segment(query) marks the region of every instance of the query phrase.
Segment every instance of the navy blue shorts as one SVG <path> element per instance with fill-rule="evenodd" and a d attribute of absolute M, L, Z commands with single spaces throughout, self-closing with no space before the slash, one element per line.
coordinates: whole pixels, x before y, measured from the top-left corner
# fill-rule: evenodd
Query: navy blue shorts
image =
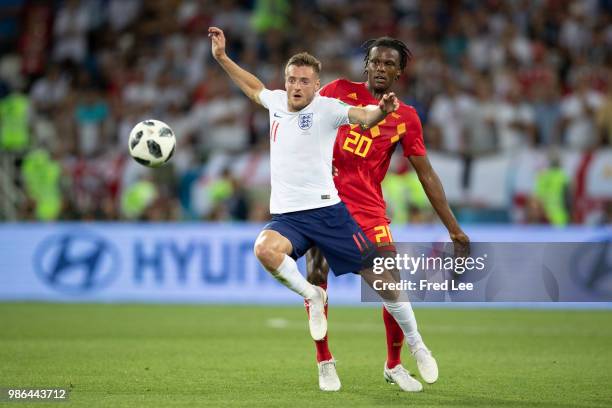
<path fill-rule="evenodd" d="M 351 272 L 357 273 L 365 267 L 369 266 L 376 248 L 369 240 L 350 214 L 343 202 L 334 205 L 315 209 L 272 215 L 272 221 L 263 228 L 276 231 L 288 239 L 293 247 L 292 258 L 296 260 L 305 254 L 311 247 L 316 246 L 321 250 L 333 272 L 337 276 Z"/>

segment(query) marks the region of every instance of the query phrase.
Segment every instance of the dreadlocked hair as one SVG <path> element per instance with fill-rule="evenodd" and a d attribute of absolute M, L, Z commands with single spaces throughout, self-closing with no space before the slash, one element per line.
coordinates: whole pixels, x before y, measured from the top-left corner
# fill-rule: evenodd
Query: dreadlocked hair
<path fill-rule="evenodd" d="M 394 49 L 399 52 L 400 58 L 400 70 L 403 71 L 407 64 L 408 60 L 412 58 L 412 54 L 406 44 L 400 40 L 398 40 L 387 36 L 368 40 L 361 45 L 366 51 L 364 59 L 365 65 L 369 64 L 368 63 L 371 49 L 375 47 L 386 47 Z"/>

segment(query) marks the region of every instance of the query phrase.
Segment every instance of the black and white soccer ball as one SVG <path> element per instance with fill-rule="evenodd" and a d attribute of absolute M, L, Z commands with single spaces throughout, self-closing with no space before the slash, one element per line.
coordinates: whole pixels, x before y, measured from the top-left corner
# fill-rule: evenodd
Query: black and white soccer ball
<path fill-rule="evenodd" d="M 129 151 L 131 156 L 140 164 L 151 167 L 158 167 L 168 162 L 173 155 L 175 150 L 176 140 L 174 133 L 170 127 L 165 123 L 161 121 L 152 119 L 148 119 L 141 122 L 134 126 L 129 135 Z"/>

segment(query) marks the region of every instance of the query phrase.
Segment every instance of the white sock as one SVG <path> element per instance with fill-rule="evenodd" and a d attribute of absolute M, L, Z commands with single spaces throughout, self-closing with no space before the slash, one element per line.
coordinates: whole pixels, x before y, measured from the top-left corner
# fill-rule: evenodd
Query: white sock
<path fill-rule="evenodd" d="M 415 346 L 419 345 L 422 341 L 421 335 L 418 331 L 416 319 L 412 308 L 410 302 L 383 302 L 384 306 L 387 310 L 395 319 L 402 330 L 411 351 L 414 351 Z"/>
<path fill-rule="evenodd" d="M 315 287 L 307 281 L 299 271 L 297 264 L 292 258 L 285 254 L 282 262 L 276 270 L 272 272 L 273 276 L 284 285 L 293 291 L 299 294 L 306 299 L 310 299 L 317 295 Z"/>

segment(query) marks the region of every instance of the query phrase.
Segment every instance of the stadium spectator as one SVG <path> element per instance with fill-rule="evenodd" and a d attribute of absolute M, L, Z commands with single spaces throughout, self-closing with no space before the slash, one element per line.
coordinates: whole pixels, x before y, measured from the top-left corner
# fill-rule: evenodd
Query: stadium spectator
<path fill-rule="evenodd" d="M 532 106 L 526 101 L 521 98 L 520 91 L 516 82 L 514 82 L 509 87 L 504 99 L 495 105 L 494 113 L 496 125 L 496 131 L 499 138 L 499 147 L 508 153 L 527 146 L 533 146 L 535 143 L 535 115 Z"/>
<path fill-rule="evenodd" d="M 600 136 L 600 140 L 603 145 L 612 146 L 612 86 L 609 86 L 607 94 L 604 100 L 599 108 L 597 112 L 597 123 Z"/>
<path fill-rule="evenodd" d="M 538 82 L 533 84 L 532 92 L 533 98 L 533 106 L 538 143 L 545 146 L 561 143 L 559 134 L 560 130 L 561 110 L 559 98 L 559 92 L 558 87 L 551 83 L 545 82 Z"/>
<path fill-rule="evenodd" d="M 59 65 L 55 64 L 51 64 L 47 69 L 45 75 L 35 81 L 30 90 L 30 96 L 36 112 L 47 117 L 52 117 L 56 109 L 60 107 L 62 102 L 67 95 L 70 88 L 69 79 L 66 74 L 63 74 Z"/>
<path fill-rule="evenodd" d="M 52 221 L 57 220 L 60 214 L 62 203 L 62 198 L 60 192 L 60 182 L 61 172 L 59 163 L 51 158 L 48 152 L 42 149 L 36 149 L 31 151 L 24 157 L 22 169 L 22 175 L 28 196 L 33 200 L 35 210 L 34 213 L 37 220 L 44 221 Z"/>
<path fill-rule="evenodd" d="M 217 80 L 209 86 L 209 97 L 206 103 L 202 104 L 199 109 L 201 117 L 201 124 L 206 128 L 206 132 L 202 132 L 200 143 L 210 151 L 224 151 L 239 152 L 247 148 L 249 141 L 249 137 L 247 123 L 248 118 L 247 114 L 248 110 L 247 100 L 243 97 L 233 92 L 228 82 L 221 80 Z"/>
<path fill-rule="evenodd" d="M 66 0 L 59 9 L 56 16 L 54 24 L 54 45 L 53 56 L 56 61 L 72 60 L 73 62 L 82 63 L 87 55 L 88 51 L 87 36 L 93 24 L 93 17 L 91 11 L 88 7 L 89 3 L 76 0 Z"/>
<path fill-rule="evenodd" d="M 550 160 L 550 164 L 548 168 L 541 171 L 536 175 L 534 201 L 537 201 L 542 210 L 545 217 L 550 224 L 561 227 L 567 224 L 569 220 L 569 179 L 560 164 L 560 160 L 557 155 L 553 155 Z"/>
<path fill-rule="evenodd" d="M 495 125 L 495 105 L 493 102 L 493 97 L 491 85 L 486 77 L 481 77 L 477 79 L 475 86 L 475 97 L 467 107 L 464 113 L 465 121 L 464 139 L 465 151 L 469 156 L 473 157 L 488 153 L 494 152 L 498 147 L 498 137 Z"/>
<path fill-rule="evenodd" d="M 25 94 L 17 87 L 0 100 L 0 151 L 7 151 L 17 153 L 23 153 L 30 143 L 30 132 L 32 116 L 31 113 L 31 104 L 29 95 Z"/>
<path fill-rule="evenodd" d="M 566 145 L 575 149 L 585 149 L 594 147 L 597 141 L 597 131 L 595 119 L 597 110 L 602 106 L 603 99 L 600 93 L 591 89 L 589 81 L 587 77 L 582 77 L 577 79 L 577 81 L 574 92 L 565 97 L 562 101 L 561 107 L 562 119 L 562 128 L 564 131 L 564 140 Z"/>
<path fill-rule="evenodd" d="M 445 151 L 455 153 L 463 153 L 465 150 L 465 134 L 467 126 L 466 120 L 468 111 L 472 109 L 473 103 L 472 97 L 461 90 L 453 80 L 449 79 L 447 81 L 445 92 L 437 96 L 432 103 L 429 119 L 431 124 L 438 127 L 442 137 L 442 146 Z"/>
<path fill-rule="evenodd" d="M 121 177 L 102 178 L 100 168 L 119 175 L 126 171 L 127 151 L 124 144 L 131 127 L 140 120 L 153 117 L 169 122 L 180 139 L 169 175 L 173 173 L 172 187 L 189 180 L 213 182 L 221 173 L 207 174 L 208 161 L 222 153 L 246 191 L 250 219 L 266 220 L 267 195 L 256 181 L 268 173 L 258 170 L 258 177 L 244 177 L 240 168 L 252 158 L 262 169 L 266 162 L 244 153 L 245 147 L 267 143 L 267 116 L 259 109 L 249 107 L 233 88 L 219 89 L 218 73 L 211 60 L 206 28 L 213 23 L 231 30 L 233 58 L 263 80 L 269 88 L 282 88 L 282 63 L 289 55 L 306 49 L 321 56 L 327 78 L 344 77 L 359 78 L 363 67 L 361 44 L 367 38 L 393 34 L 407 43 L 415 56 L 398 86 L 399 97 L 416 108 L 423 123 L 428 151 L 447 151 L 450 162 L 461 157 L 465 181 L 474 162 L 502 152 L 512 156 L 515 149 L 545 149 L 556 144 L 564 154 L 580 154 L 587 149 L 595 153 L 612 145 L 612 12 L 608 1 L 575 0 L 563 2 L 495 1 L 479 3 L 459 0 L 449 7 L 447 2 L 419 0 L 385 2 L 388 8 L 363 0 L 284 1 L 280 0 L 235 1 L 169 0 L 65 0 L 49 3 L 44 29 L 38 19 L 34 26 L 19 18 L 32 2 L 15 1 L 3 8 L 0 67 L 0 84 L 27 84 L 29 114 L 26 143 L 16 142 L 20 146 L 45 144 L 61 165 L 65 199 L 60 218 L 96 217 L 116 219 L 120 205 Z M 180 201 L 170 199 L 174 192 L 171 188 L 159 192 L 161 206 L 177 206 L 166 213 L 186 219 L 205 217 L 197 202 L 199 194 L 185 194 Z M 0 124 L 0 144 L 6 148 L 6 120 Z M 32 27 L 40 27 L 50 37 L 38 40 Z M 36 69 L 32 69 L 32 50 L 38 51 Z M 22 163 L 16 160 L 13 174 L 21 174 Z M 29 48 L 22 41 L 50 46 Z M 470 207 L 471 202 L 457 201 L 451 204 Z M 1 104 L 9 100 L 0 88 Z M 218 113 L 229 105 L 231 114 Z M 571 186 L 578 178 L 569 173 Z M 306 12 L 316 18 L 300 18 Z"/>

